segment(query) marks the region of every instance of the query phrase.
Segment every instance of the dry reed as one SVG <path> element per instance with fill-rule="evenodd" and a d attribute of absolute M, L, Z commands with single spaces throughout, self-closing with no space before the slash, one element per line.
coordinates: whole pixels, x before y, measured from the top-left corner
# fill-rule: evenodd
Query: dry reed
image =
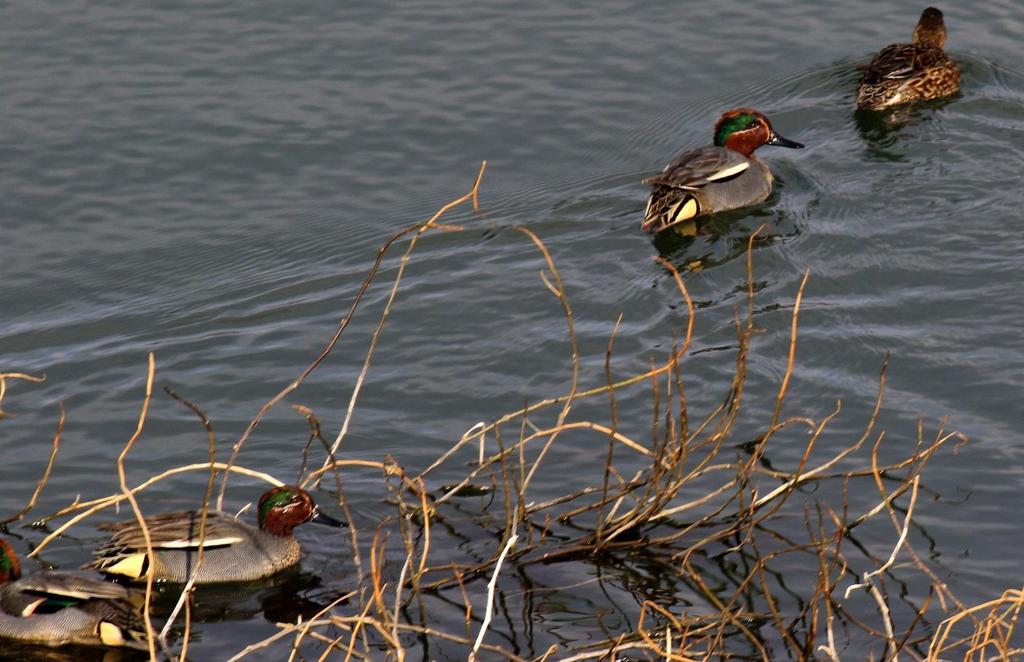
<path fill-rule="evenodd" d="M 912 547 L 913 518 L 926 464 L 957 434 L 940 427 L 928 441 L 922 425 L 912 452 L 884 466 L 878 458 L 885 434 L 876 430 L 886 387 L 888 356 L 882 363 L 873 407 L 860 436 L 823 454 L 821 442 L 842 408 L 839 402 L 820 418 L 783 413 L 796 363 L 800 309 L 810 277 L 806 272 L 793 296 L 786 363 L 768 422 L 752 444 L 740 445 L 735 429 L 744 401 L 754 325 L 753 250 L 760 228 L 748 238 L 746 318 L 737 316 L 735 370 L 720 404 L 700 418 L 691 413 L 682 370 L 694 337 L 695 304 L 679 271 L 664 259 L 658 262 L 678 290 L 687 315 L 685 334 L 646 371 L 618 379 L 611 368 L 620 315 L 606 344 L 603 385 L 584 386 L 570 296 L 550 251 L 533 231 L 517 227 L 541 256 L 540 284 L 559 301 L 569 348 L 569 386 L 564 395 L 543 399 L 475 425 L 424 470 L 410 474 L 394 458 L 338 459 L 359 394 L 418 238 L 432 229 L 459 230 L 438 222 L 450 210 L 469 201 L 478 212 L 483 165 L 470 191 L 443 207 L 426 222 L 401 230 L 385 243 L 332 337 L 307 367 L 261 407 L 232 448 L 227 463 L 216 462 L 213 426 L 199 407 L 171 393 L 199 417 L 208 435 L 209 461 L 168 469 L 130 488 L 123 462 L 141 433 L 150 401 L 155 364 L 150 356 L 146 395 L 135 432 L 118 457 L 119 490 L 108 496 L 70 504 L 38 521 L 69 518 L 36 546 L 35 555 L 72 526 L 126 499 L 142 522 L 136 495 L 155 483 L 186 472 L 208 471 L 199 535 L 210 507 L 221 510 L 229 476 L 237 472 L 281 485 L 277 478 L 236 465 L 245 443 L 270 409 L 296 390 L 335 348 L 394 243 L 409 237 L 335 439 L 328 443 L 319 418 L 309 408 L 294 405 L 309 426 L 309 439 L 301 451 L 301 484 L 313 487 L 332 472 L 339 502 L 351 524 L 350 541 L 356 573 L 345 591 L 304 622 L 280 623 L 263 641 L 241 643 L 233 661 L 288 648 L 288 658 L 363 659 L 425 657 L 429 647 L 452 646 L 467 658 L 589 660 L 629 656 L 636 659 L 779 658 L 840 660 L 871 647 L 883 659 L 1006 659 L 1024 651 L 1015 637 L 1024 591 L 1011 588 L 999 598 L 968 609 Z M 672 581 L 674 595 L 656 597 L 639 587 L 629 608 L 609 596 L 600 577 L 594 580 L 623 617 L 599 639 L 556 642 L 527 656 L 507 600 L 531 601 L 544 593 L 523 579 L 528 568 L 559 563 L 621 563 L 640 558 Z M 540 471 L 569 433 L 591 436 L 603 459 L 601 468 L 566 494 L 537 502 L 534 488 Z M 381 513 L 369 542 L 359 533 L 341 490 L 345 471 L 378 470 L 394 512 Z M 190 581 L 158 638 L 150 619 L 151 580 L 147 584 L 145 615 L 150 657 L 177 632 L 180 659 L 185 659 L 191 632 Z M 651 440 L 642 442 L 623 431 L 622 394 L 633 388 L 651 391 Z M 897 533 L 887 558 L 876 558 L 854 536 L 854 530 L 887 514 Z M 806 429 L 807 436 L 794 467 L 784 471 L 763 462 L 778 436 L 790 429 Z M 468 507 L 460 497 L 479 494 L 480 509 L 472 512 L 476 550 L 487 540 L 490 554 L 450 558 L 467 540 L 459 528 Z M 576 403 L 602 395 L 608 397 L 609 420 L 572 418 Z M 26 507 L 5 522 L 17 521 L 32 509 L 55 463 L 64 417 L 62 410 L 48 465 Z M 890 586 L 904 585 L 907 572 L 930 586 L 930 594 L 918 602 Z M 874 483 L 878 502 L 852 504 L 847 496 L 854 481 Z M 476 461 L 468 471 L 452 468 L 462 449 L 479 443 Z M 20 373 L 0 373 L 0 404 L 6 391 L 6 379 L 39 380 Z M 535 425 L 530 416 L 555 411 L 552 425 Z M 431 484 L 441 471 L 460 476 L 453 484 Z M 323 450 L 321 468 L 307 472 L 311 455 Z M 186 613 L 183 633 L 171 626 L 182 609 Z M 568 594 L 590 581 L 551 589 Z M 521 621 L 525 633 L 536 624 L 526 612 Z M 866 463 L 856 464 L 866 444 L 871 449 Z"/>

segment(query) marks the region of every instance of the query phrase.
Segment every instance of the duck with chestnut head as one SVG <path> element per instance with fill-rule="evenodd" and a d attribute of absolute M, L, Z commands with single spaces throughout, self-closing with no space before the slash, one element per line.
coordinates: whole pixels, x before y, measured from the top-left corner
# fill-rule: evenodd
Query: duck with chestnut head
<path fill-rule="evenodd" d="M 196 584 L 249 581 L 265 578 L 296 564 L 301 554 L 299 542 L 293 535 L 294 528 L 306 521 L 340 528 L 346 524 L 322 513 L 307 492 L 296 486 L 285 485 L 270 489 L 260 497 L 257 508 L 258 526 L 253 526 L 223 512 L 208 511 L 202 543 L 203 562 L 196 576 Z M 159 514 L 145 518 L 153 553 L 148 555 L 144 532 L 136 519 L 100 527 L 113 532 L 110 541 L 96 551 L 96 557 L 87 567 L 135 581 L 145 581 L 150 574 L 157 580 L 184 584 L 195 571 L 200 547 L 201 511 L 187 510 Z"/>
<path fill-rule="evenodd" d="M 775 131 L 763 113 L 749 108 L 738 108 L 724 112 L 715 125 L 713 145 L 683 150 L 659 174 L 642 181 L 652 187 L 642 226 L 645 230 L 657 232 L 697 217 L 749 206 L 762 202 L 770 196 L 774 178 L 769 168 L 753 154 L 763 144 L 791 148 L 803 148 L 801 144 L 783 137 Z"/>
<path fill-rule="evenodd" d="M 129 597 L 129 590 L 123 586 L 84 573 L 46 570 L 22 578 L 19 558 L 8 541 L 0 539 L 0 639 L 50 647 L 73 645 L 144 648 L 145 632 L 141 615 Z"/>

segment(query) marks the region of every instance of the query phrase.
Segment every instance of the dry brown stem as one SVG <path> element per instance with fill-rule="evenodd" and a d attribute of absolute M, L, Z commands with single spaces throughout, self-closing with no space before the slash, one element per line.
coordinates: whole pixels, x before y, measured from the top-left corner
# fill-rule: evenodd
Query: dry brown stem
<path fill-rule="evenodd" d="M 611 659 L 620 655 L 664 660 L 811 658 L 843 659 L 854 636 L 867 638 L 890 659 L 922 656 L 929 635 L 924 624 L 945 618 L 931 640 L 927 659 L 934 662 L 956 651 L 974 660 L 1021 652 L 1014 638 L 1024 592 L 1013 589 L 998 599 L 967 610 L 913 549 L 921 525 L 913 519 L 926 465 L 949 440 L 964 438 L 942 425 L 931 439 L 919 425 L 916 444 L 884 466 L 878 458 L 886 433 L 876 430 L 886 389 L 888 356 L 882 363 L 875 403 L 862 432 L 832 440 L 843 407 L 837 401 L 819 416 L 783 415 L 787 394 L 796 389 L 799 318 L 810 276 L 806 271 L 792 296 L 784 374 L 766 404 L 767 426 L 755 425 L 757 439 L 744 438 L 750 422 L 737 423 L 745 403 L 747 364 L 755 328 L 753 249 L 766 236 L 762 226 L 747 239 L 747 303 L 735 308 L 735 370 L 707 411 L 694 412 L 686 360 L 694 338 L 695 306 L 683 277 L 669 261 L 658 259 L 686 307 L 687 321 L 666 352 L 649 358 L 643 373 L 621 377 L 613 369 L 613 352 L 623 317 L 616 319 L 604 353 L 603 383 L 586 388 L 569 291 L 548 248 L 535 232 L 519 227 L 543 259 L 539 287 L 559 300 L 568 344 L 569 384 L 565 392 L 474 425 L 424 470 L 410 474 L 393 458 L 337 459 L 416 243 L 427 231 L 453 229 L 438 222 L 451 208 L 470 202 L 478 212 L 482 166 L 470 192 L 442 207 L 431 219 L 396 233 L 383 246 L 331 339 L 300 375 L 262 406 L 234 445 L 228 463 L 216 463 L 213 428 L 199 407 L 174 395 L 200 418 L 208 434 L 209 461 L 169 469 L 129 489 L 124 460 L 141 434 L 150 400 L 155 366 L 151 355 L 146 394 L 136 429 L 118 458 L 119 493 L 69 505 L 49 517 L 69 518 L 34 549 L 35 554 L 75 524 L 126 499 L 143 522 L 135 495 L 157 482 L 188 471 L 208 471 L 200 538 L 218 473 L 223 471 L 215 507 L 221 509 L 229 473 L 242 473 L 280 485 L 276 478 L 235 465 L 241 448 L 269 410 L 301 385 L 338 343 L 395 242 L 408 236 L 336 437 L 329 443 L 313 410 L 296 405 L 309 427 L 309 439 L 301 452 L 301 484 L 311 486 L 332 472 L 346 518 L 353 524 L 342 490 L 344 473 L 359 468 L 382 472 L 382 488 L 398 513 L 378 516 L 372 540 L 362 541 L 352 525 L 351 550 L 357 570 L 343 593 L 301 624 L 282 624 L 266 639 L 244 647 L 232 660 L 258 653 L 289 659 L 407 659 L 442 641 L 469 656 L 533 659 Z M 587 635 L 604 630 L 604 641 L 545 641 L 534 651 L 534 612 L 544 594 L 554 603 L 578 590 L 594 603 L 597 586 L 623 626 L 610 627 L 596 614 Z M 563 492 L 540 492 L 538 477 L 557 441 L 572 438 L 598 458 L 591 476 L 575 465 Z M 887 513 L 897 532 L 889 558 L 878 558 L 854 537 L 854 529 Z M 588 576 L 551 587 L 534 582 L 531 573 L 559 562 Z M 652 586 L 605 588 L 606 567 L 641 575 L 649 565 Z M 928 581 L 928 597 L 916 602 L 891 586 L 908 573 Z M 607 395 L 609 416 L 576 414 L 581 399 Z M 188 584 L 161 638 L 182 608 L 185 612 L 184 660 L 192 628 Z M 623 410 L 631 388 L 651 397 L 651 412 Z M 48 466 L 21 517 L 32 508 L 53 467 L 63 422 L 63 412 Z M 861 580 L 870 600 L 846 601 L 836 587 Z M 156 655 L 149 607 L 152 579 L 148 580 L 146 613 L 151 659 Z M 323 447 L 325 457 L 320 468 L 308 472 L 311 450 Z M 467 469 L 452 462 L 462 449 L 475 451 Z M 650 439 L 630 430 L 635 421 L 651 421 Z M 0 374 L 0 403 L 9 380 L 20 373 Z M 444 470 L 454 487 L 430 484 Z M 897 499 L 910 493 L 902 518 Z M 554 424 L 529 420 L 540 411 Z M 870 438 L 869 464 L 861 457 Z M 445 631 L 446 617 L 460 633 Z M 507 639 L 507 647 L 483 641 Z M 961 608 L 949 616 L 946 604 Z"/>
<path fill-rule="evenodd" d="M 39 496 L 46 484 L 52 472 L 56 460 L 60 445 L 61 437 L 64 427 L 66 418 L 63 404 L 61 402 L 60 407 L 60 416 L 55 433 L 53 438 L 51 450 L 45 469 L 25 507 L 17 513 L 1 521 L 0 522 L 0 527 L 22 519 L 25 515 L 33 509 Z M 0 399 L 2 399 L 2 394 L 0 394 Z"/>
<path fill-rule="evenodd" d="M 6 373 L 0 373 L 0 420 L 8 416 L 4 411 L 2 407 L 3 400 L 7 391 L 7 380 L 22 380 L 36 383 L 40 383 L 46 380 L 45 375 L 41 376 L 35 376 L 30 374 L 18 372 L 10 372 Z"/>
<path fill-rule="evenodd" d="M 418 224 L 410 226 L 396 233 L 379 249 L 374 263 L 357 293 L 345 317 L 340 321 L 334 334 L 317 357 L 305 368 L 301 374 L 262 406 L 233 447 L 228 465 L 233 466 L 241 449 L 245 442 L 269 410 L 301 385 L 305 380 L 331 353 L 355 314 L 366 292 L 378 273 L 384 257 L 391 246 L 400 239 L 409 234 L 416 233 L 413 242 L 424 232 L 432 227 L 437 227 L 436 221 L 448 210 L 468 200 L 473 200 L 474 208 L 478 209 L 478 190 L 487 161 L 482 164 L 471 192 L 441 208 L 425 225 Z M 217 502 L 217 510 L 222 509 L 228 474 L 226 471 L 223 478 Z M 342 434 L 339 438 L 331 452 L 336 452 Z"/>
<path fill-rule="evenodd" d="M 446 204 L 440 209 L 424 224 L 417 229 L 400 260 L 398 269 L 383 311 L 373 332 L 363 366 L 355 383 L 342 426 L 330 449 L 330 455 L 337 453 L 347 433 L 361 388 L 369 369 L 379 339 L 397 294 L 410 257 L 419 239 L 429 230 L 435 226 L 437 221 L 450 210 L 468 201 L 473 201 L 474 209 L 478 209 L 478 191 L 486 166 L 486 161 L 483 161 L 473 186 L 470 192 Z"/>
<path fill-rule="evenodd" d="M 152 395 L 152 389 L 155 372 L 155 358 L 151 351 L 148 358 L 148 369 L 146 381 L 145 396 L 141 407 L 136 429 L 125 445 L 117 459 L 117 470 L 122 493 L 129 502 L 136 519 L 140 526 L 144 537 L 147 557 L 152 559 L 153 553 L 152 542 L 147 524 L 132 490 L 128 487 L 124 463 L 125 459 L 139 437 L 143 429 Z M 156 662 L 156 634 L 153 627 L 150 608 L 152 600 L 153 586 L 153 573 L 147 573 L 143 614 L 147 637 L 147 643 L 151 661 Z"/>

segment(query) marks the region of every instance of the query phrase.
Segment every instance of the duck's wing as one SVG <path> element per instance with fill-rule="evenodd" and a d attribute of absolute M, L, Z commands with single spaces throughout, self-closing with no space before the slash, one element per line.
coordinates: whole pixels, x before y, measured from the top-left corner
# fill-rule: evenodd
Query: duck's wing
<path fill-rule="evenodd" d="M 19 580 L 0 588 L 0 609 L 6 617 L 2 628 L 4 636 L 34 640 L 48 640 L 57 632 L 68 642 L 136 648 L 142 648 L 147 636 L 139 608 L 133 603 L 130 591 L 123 586 L 82 573 L 62 571 L 44 571 Z"/>
<path fill-rule="evenodd" d="M 18 580 L 13 585 L 20 593 L 82 601 L 92 599 L 115 600 L 123 600 L 128 598 L 128 591 L 124 586 L 81 573 L 58 571 L 43 571 Z"/>
<path fill-rule="evenodd" d="M 951 60 L 942 49 L 922 46 L 915 44 L 893 44 L 881 50 L 875 57 L 864 69 L 863 83 L 870 84 L 877 84 L 887 81 L 900 80 L 910 78 L 928 69 L 941 66 Z"/>
<path fill-rule="evenodd" d="M 201 545 L 205 549 L 227 547 L 247 540 L 252 527 L 218 511 L 208 512 L 204 531 L 201 536 L 201 513 L 197 511 L 177 511 L 144 518 L 152 549 L 159 552 L 196 551 Z M 111 539 L 94 552 L 94 559 L 83 567 L 138 579 L 146 574 L 151 564 L 147 554 L 146 534 L 136 520 L 129 520 L 117 523 L 101 525 L 101 529 L 113 531 Z"/>
<path fill-rule="evenodd" d="M 663 186 L 685 190 L 698 190 L 709 183 L 727 180 L 737 176 L 749 168 L 750 162 L 745 156 L 732 150 L 717 146 L 706 146 L 684 151 L 678 155 L 657 175 L 644 179 L 642 183 L 654 186 Z"/>
<path fill-rule="evenodd" d="M 146 639 L 145 626 L 137 603 L 133 602 L 131 592 L 125 586 L 82 573 L 62 571 L 46 571 L 18 581 L 19 588 L 26 597 L 45 595 L 46 599 L 25 606 L 40 614 L 52 613 L 61 608 L 73 607 L 90 615 L 95 621 L 95 633 L 105 645 L 141 648 Z"/>
<path fill-rule="evenodd" d="M 118 610 L 129 604 L 129 591 L 123 586 L 82 573 L 59 571 L 43 571 L 15 581 L 0 589 L 0 611 L 6 614 L 23 618 L 46 614 L 53 614 L 69 607 L 81 608 L 110 603 Z"/>
<path fill-rule="evenodd" d="M 914 44 L 891 44 L 880 51 L 864 69 L 863 82 L 869 84 L 877 84 L 883 81 L 906 78 L 912 75 L 915 70 L 915 61 L 921 48 Z"/>
<path fill-rule="evenodd" d="M 163 513 L 145 518 L 150 543 L 154 549 L 199 549 L 202 524 L 201 512 L 192 510 Z M 244 539 L 239 532 L 245 525 L 229 515 L 216 511 L 207 512 L 203 542 L 203 546 L 208 548 L 234 544 Z M 97 554 L 115 549 L 140 551 L 146 549 L 146 535 L 137 520 L 127 520 L 122 522 L 101 525 L 99 528 L 113 532 L 110 541 L 99 550 Z"/>

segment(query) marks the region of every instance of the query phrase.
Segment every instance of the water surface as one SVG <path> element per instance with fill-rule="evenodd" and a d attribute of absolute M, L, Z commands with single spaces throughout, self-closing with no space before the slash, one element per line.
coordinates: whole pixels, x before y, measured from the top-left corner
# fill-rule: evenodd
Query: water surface
<path fill-rule="evenodd" d="M 820 452 L 834 451 L 859 436 L 872 405 L 883 356 L 892 356 L 882 426 L 888 430 L 885 457 L 904 457 L 914 443 L 919 419 L 932 431 L 945 416 L 972 441 L 931 461 L 924 481 L 940 498 L 919 505 L 917 517 L 937 572 L 967 604 L 995 597 L 1020 573 L 1021 530 L 1013 514 L 1022 487 L 1023 302 L 1019 288 L 1024 165 L 1024 66 L 1018 49 L 1022 16 L 1015 2 L 945 8 L 950 48 L 965 72 L 961 97 L 917 109 L 897 128 L 852 113 L 855 66 L 884 44 L 908 38 L 921 6 L 901 1 L 882 8 L 726 1 L 718 3 L 600 3 L 576 7 L 449 2 L 357 8 L 283 5 L 10 3 L 0 10 L 1 109 L 0 369 L 47 374 L 43 385 L 14 384 L 5 402 L 2 512 L 21 509 L 44 465 L 60 402 L 68 412 L 60 460 L 35 514 L 117 490 L 114 460 L 135 427 L 150 350 L 157 356 L 157 380 L 203 406 L 226 449 L 264 402 L 294 378 L 323 347 L 387 236 L 468 191 L 481 161 L 487 159 L 480 218 L 463 208 L 447 218 L 465 231 L 428 234 L 416 248 L 351 423 L 343 456 L 378 460 L 390 455 L 413 471 L 426 466 L 474 424 L 568 389 L 571 363 L 560 308 L 537 277 L 543 258 L 515 226 L 527 226 L 545 241 L 567 285 L 580 345 L 583 385 L 604 383 L 604 349 L 621 312 L 613 367 L 620 376 L 642 371 L 686 324 L 673 282 L 651 257 L 661 254 L 680 266 L 699 307 L 694 346 L 683 371 L 692 408 L 705 413 L 721 401 L 734 368 L 735 308 L 745 306 L 747 236 L 763 223 L 771 237 L 755 251 L 758 315 L 743 419 L 752 431 L 769 419 L 785 362 L 792 300 L 805 269 L 812 273 L 803 301 L 798 362 L 786 411 L 821 417 L 841 398 L 844 406 Z M 778 179 L 777 194 L 764 206 L 718 219 L 696 238 L 649 237 L 638 230 L 646 192 L 638 183 L 684 146 L 707 142 L 717 113 L 737 105 L 758 107 L 806 150 L 763 150 Z M 274 631 L 274 595 L 317 600 L 347 589 L 347 538 L 314 530 L 301 536 L 309 555 L 292 590 L 250 597 L 199 626 L 195 659 L 224 657 Z M 390 261 L 332 357 L 287 401 L 313 407 L 332 436 L 337 432 L 397 263 Z M 128 466 L 132 479 L 206 457 L 206 438 L 192 414 L 160 393 Z M 502 623 L 497 638 L 525 655 L 597 635 L 593 597 L 583 590 L 533 602 L 531 641 Z M 241 463 L 293 481 L 307 428 L 298 414 L 281 405 L 247 442 Z M 560 442 L 537 481 L 537 500 L 564 493 L 565 466 L 599 465 L 605 442 L 581 434 Z M 386 512 L 378 473 L 347 474 L 346 492 L 360 522 L 371 527 Z M 194 474 L 161 483 L 143 499 L 147 509 L 194 505 L 205 479 Z M 66 568 L 83 563 L 99 535 L 87 523 L 43 556 Z M 623 430 L 644 439 L 651 395 L 641 390 L 622 395 Z M 601 571 L 587 564 L 536 569 L 536 585 L 567 586 Z M 256 497 L 261 485 L 237 479 L 227 499 L 234 508 Z M 792 467 L 803 447 L 779 445 L 770 455 L 775 465 Z M 891 548 L 894 533 L 885 523 L 867 537 L 877 553 Z M 619 571 L 614 586 L 651 582 L 660 573 Z M 607 401 L 581 403 L 576 416 L 607 420 Z M 462 550 L 490 557 L 496 540 L 468 541 Z M 465 470 L 456 462 L 438 484 Z M 43 534 L 15 528 L 29 542 Z"/>

